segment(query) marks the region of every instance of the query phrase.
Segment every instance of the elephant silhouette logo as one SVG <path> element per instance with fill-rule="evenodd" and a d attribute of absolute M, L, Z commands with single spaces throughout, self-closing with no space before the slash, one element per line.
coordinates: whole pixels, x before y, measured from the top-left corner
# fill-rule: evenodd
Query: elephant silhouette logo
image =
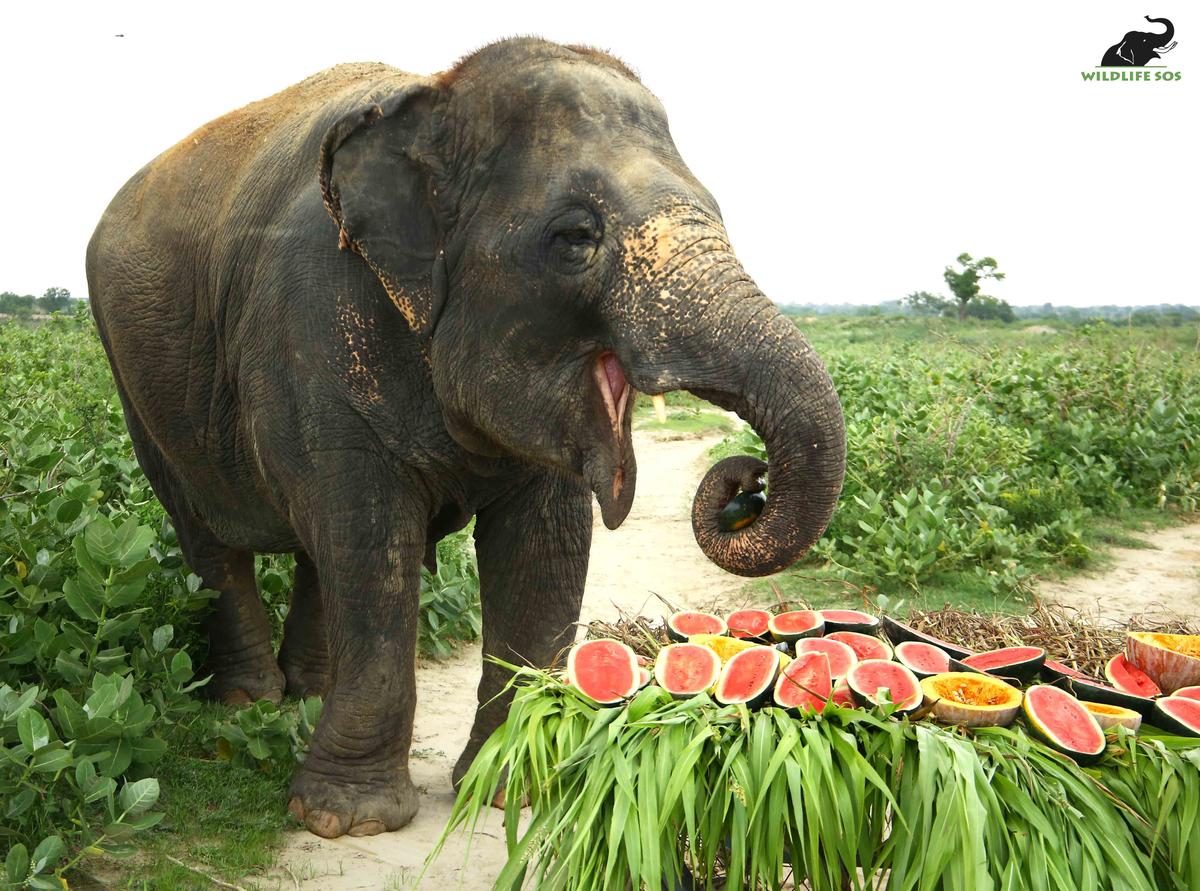
<path fill-rule="evenodd" d="M 1144 17 L 1149 22 L 1164 25 L 1166 30 L 1162 33 L 1134 31 L 1127 32 L 1119 42 L 1108 48 L 1100 62 L 1101 67 L 1144 67 L 1152 60 L 1161 58 L 1161 53 L 1167 53 L 1178 45 L 1174 39 L 1174 27 L 1171 21 L 1165 18 Z"/>

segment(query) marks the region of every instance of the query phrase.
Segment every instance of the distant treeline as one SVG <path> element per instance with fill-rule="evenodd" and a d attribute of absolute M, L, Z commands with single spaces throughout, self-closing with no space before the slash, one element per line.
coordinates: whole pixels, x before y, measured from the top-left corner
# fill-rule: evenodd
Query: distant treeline
<path fill-rule="evenodd" d="M 67 288 L 49 287 L 40 298 L 32 295 L 19 295 L 10 291 L 0 292 L 0 314 L 22 317 L 27 317 L 39 313 L 67 312 L 73 309 L 77 301 Z"/>
<path fill-rule="evenodd" d="M 1144 306 L 1103 305 L 1082 307 L 1056 306 L 1050 302 L 1039 305 L 1011 306 L 1012 320 L 1041 320 L 1077 323 L 1100 319 L 1115 323 L 1141 325 L 1177 325 L 1200 321 L 1200 307 L 1177 304 L 1163 304 Z M 810 315 L 869 316 L 889 315 L 904 316 L 929 315 L 912 306 L 905 300 L 888 300 L 874 305 L 817 303 L 786 304 L 781 307 L 786 314 L 799 316 Z"/>

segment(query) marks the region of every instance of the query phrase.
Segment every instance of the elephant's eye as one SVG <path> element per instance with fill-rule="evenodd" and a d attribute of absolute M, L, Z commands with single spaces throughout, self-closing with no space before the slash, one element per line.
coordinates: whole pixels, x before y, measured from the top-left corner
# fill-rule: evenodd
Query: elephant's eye
<path fill-rule="evenodd" d="M 598 222 L 592 219 L 585 221 L 572 221 L 555 229 L 552 235 L 552 249 L 559 262 L 571 271 L 580 271 L 589 264 L 595 255 L 603 234 Z"/>

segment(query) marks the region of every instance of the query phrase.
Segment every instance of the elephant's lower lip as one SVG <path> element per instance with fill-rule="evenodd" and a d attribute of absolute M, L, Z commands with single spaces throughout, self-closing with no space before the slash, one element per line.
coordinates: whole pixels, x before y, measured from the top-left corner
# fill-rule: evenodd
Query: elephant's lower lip
<path fill-rule="evenodd" d="M 606 409 L 614 436 L 619 442 L 622 437 L 622 423 L 631 391 L 630 387 L 618 360 L 613 352 L 605 352 L 598 355 L 593 366 L 593 377 L 599 390 Z"/>

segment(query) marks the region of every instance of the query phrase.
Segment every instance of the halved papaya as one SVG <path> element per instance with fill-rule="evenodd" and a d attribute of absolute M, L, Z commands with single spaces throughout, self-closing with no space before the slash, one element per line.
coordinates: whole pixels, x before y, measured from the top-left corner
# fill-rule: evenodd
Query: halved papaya
<path fill-rule="evenodd" d="M 1130 663 L 1143 672 L 1166 694 L 1171 694 L 1180 688 L 1200 684 L 1200 635 L 1161 634 L 1149 632 L 1128 632 L 1126 638 L 1126 655 Z"/>
<path fill-rule="evenodd" d="M 1130 709 L 1098 703 L 1084 702 L 1083 704 L 1093 716 L 1104 731 L 1121 724 L 1134 733 L 1139 729 L 1143 719 L 1139 713 Z"/>

